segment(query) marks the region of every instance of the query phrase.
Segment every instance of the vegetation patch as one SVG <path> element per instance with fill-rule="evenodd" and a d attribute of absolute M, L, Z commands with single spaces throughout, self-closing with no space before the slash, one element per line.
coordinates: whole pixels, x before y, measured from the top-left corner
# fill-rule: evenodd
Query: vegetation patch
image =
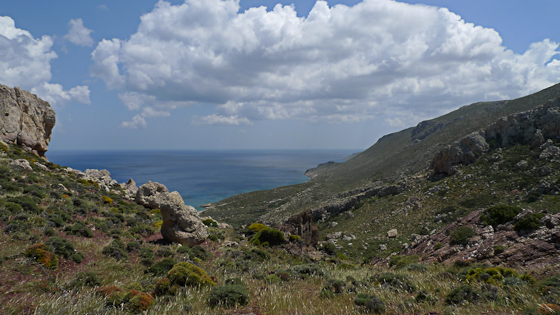
<path fill-rule="evenodd" d="M 229 308 L 233 307 L 237 305 L 243 306 L 248 304 L 249 300 L 249 296 L 245 286 L 240 284 L 227 284 L 213 287 L 209 294 L 207 301 L 211 307 L 222 307 Z"/>
<path fill-rule="evenodd" d="M 498 225 L 507 223 L 513 220 L 518 214 L 522 212 L 522 209 L 512 206 L 502 204 L 489 208 L 481 214 L 481 218 L 485 225 L 492 225 L 495 229 Z"/>
<path fill-rule="evenodd" d="M 468 226 L 463 226 L 456 228 L 450 235 L 450 244 L 453 245 L 467 245 L 471 237 L 475 235 L 475 231 L 472 227 Z"/>

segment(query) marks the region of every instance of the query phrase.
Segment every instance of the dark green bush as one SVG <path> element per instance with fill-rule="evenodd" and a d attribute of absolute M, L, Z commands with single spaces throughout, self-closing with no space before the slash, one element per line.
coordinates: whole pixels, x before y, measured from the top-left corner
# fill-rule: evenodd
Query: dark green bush
<path fill-rule="evenodd" d="M 540 213 L 529 213 L 520 219 L 514 226 L 514 230 L 519 231 L 526 231 L 538 229 L 541 225 L 540 219 L 541 220 L 544 216 L 544 214 Z"/>
<path fill-rule="evenodd" d="M 211 307 L 215 307 L 219 306 L 227 308 L 233 307 L 237 305 L 247 305 L 249 301 L 249 296 L 246 289 L 244 285 L 221 285 L 219 286 L 215 286 L 210 292 L 207 301 Z"/>
<path fill-rule="evenodd" d="M 119 239 L 113 239 L 113 241 L 108 245 L 103 248 L 102 253 L 103 255 L 111 257 L 117 260 L 127 259 L 128 261 L 128 255 L 125 249 L 126 248 L 123 242 Z"/>
<path fill-rule="evenodd" d="M 333 244 L 328 242 L 323 244 L 322 245 L 319 249 L 328 255 L 333 256 L 337 255 L 336 254 L 336 246 Z"/>
<path fill-rule="evenodd" d="M 444 300 L 446 304 L 450 305 L 453 304 L 461 304 L 465 302 L 475 303 L 479 300 L 480 296 L 479 292 L 467 285 L 465 285 L 460 287 L 453 289 L 450 293 L 446 295 Z"/>
<path fill-rule="evenodd" d="M 450 240 L 450 244 L 453 245 L 467 245 L 471 237 L 475 235 L 475 231 L 472 227 L 466 226 L 462 226 L 457 228 L 452 232 L 451 231 Z"/>
<path fill-rule="evenodd" d="M 145 271 L 145 273 L 149 273 L 155 276 L 162 276 L 167 274 L 173 267 L 176 263 L 174 260 L 166 258 L 160 261 L 149 268 Z"/>
<path fill-rule="evenodd" d="M 502 245 L 498 245 L 494 246 L 494 255 L 498 255 L 504 252 L 507 248 L 506 246 Z"/>
<path fill-rule="evenodd" d="M 322 267 L 316 264 L 305 264 L 303 265 L 295 265 L 291 267 L 290 266 L 290 270 L 301 275 L 316 276 L 324 276 L 325 272 Z"/>
<path fill-rule="evenodd" d="M 358 294 L 354 301 L 355 305 L 359 306 L 363 306 L 368 312 L 376 314 L 381 314 L 385 312 L 386 310 L 385 303 L 379 298 L 373 295 L 369 295 L 364 293 L 359 293 L 361 294 Z"/>
<path fill-rule="evenodd" d="M 285 243 L 285 239 L 283 233 L 276 229 L 270 227 L 257 232 L 251 239 L 251 243 L 258 245 L 262 245 L 263 243 L 267 243 L 271 246 L 281 245 L 281 244 Z"/>
<path fill-rule="evenodd" d="M 71 286 L 77 288 L 79 288 L 85 286 L 92 287 L 96 287 L 101 285 L 101 281 L 96 273 L 92 272 L 81 272 L 77 273 L 74 280 L 72 281 Z"/>
<path fill-rule="evenodd" d="M 174 252 L 168 247 L 162 247 L 158 249 L 157 248 L 155 255 L 158 257 L 170 257 L 174 256 Z"/>
<path fill-rule="evenodd" d="M 5 226 L 3 230 L 5 234 L 15 234 L 17 233 L 26 231 L 27 229 L 26 225 L 17 220 L 15 221 L 9 221 L 9 223 Z"/>
<path fill-rule="evenodd" d="M 92 231 L 86 226 L 84 222 L 80 221 L 76 221 L 73 225 L 65 226 L 64 230 L 67 235 L 75 235 L 84 237 L 88 238 L 92 238 L 94 235 Z"/>
<path fill-rule="evenodd" d="M 188 256 L 188 258 L 192 259 L 196 258 L 202 260 L 200 261 L 205 261 L 211 258 L 212 257 L 212 253 L 208 251 L 203 247 L 199 245 L 197 245 L 193 247 L 192 248 L 188 246 L 182 246 L 177 249 L 177 253 L 184 254 Z"/>
<path fill-rule="evenodd" d="M 225 284 L 228 285 L 238 285 L 247 286 L 247 285 L 241 278 L 235 277 L 237 278 L 230 278 L 225 281 Z"/>
<path fill-rule="evenodd" d="M 502 204 L 489 208 L 482 213 L 481 217 L 485 225 L 492 225 L 495 229 L 498 225 L 508 223 L 515 218 L 515 216 L 522 212 L 522 209 L 512 206 Z"/>
<path fill-rule="evenodd" d="M 416 286 L 412 283 L 411 279 L 406 276 L 398 274 L 390 273 L 385 273 L 380 275 L 376 282 L 383 287 L 391 289 L 397 291 L 406 291 L 411 293 L 416 291 Z"/>
<path fill-rule="evenodd" d="M 126 248 L 127 252 L 134 252 L 140 249 L 140 242 L 136 241 L 132 241 L 128 243 L 127 242 Z"/>
<path fill-rule="evenodd" d="M 202 223 L 206 225 L 206 226 L 213 227 L 217 227 L 218 225 L 219 224 L 215 221 L 209 218 L 208 219 L 202 220 Z"/>
<path fill-rule="evenodd" d="M 54 253 L 60 256 L 73 261 L 80 264 L 83 259 L 83 254 L 76 252 L 74 247 L 72 243 L 58 236 L 54 236 L 49 238 L 46 244 Z"/>
<path fill-rule="evenodd" d="M 262 262 L 267 260 L 270 259 L 270 253 L 269 255 L 266 251 L 259 249 L 255 248 L 251 250 L 244 250 L 243 253 L 243 260 L 256 261 Z"/>
<path fill-rule="evenodd" d="M 141 257 L 140 263 L 146 266 L 149 266 L 153 264 L 155 257 L 155 255 L 152 249 L 147 247 L 143 247 L 139 252 L 139 256 Z"/>
<path fill-rule="evenodd" d="M 32 198 L 25 196 L 21 196 L 17 197 L 10 198 L 6 201 L 19 204 L 22 207 L 23 211 L 29 212 L 34 214 L 38 214 L 41 212 L 40 208 L 36 205 L 36 201 Z"/>
<path fill-rule="evenodd" d="M 325 299 L 329 299 L 334 298 L 335 294 L 329 286 L 325 286 L 321 289 L 320 296 Z"/>
<path fill-rule="evenodd" d="M 19 213 L 23 211 L 23 210 L 22 206 L 16 203 L 12 202 L 6 202 L 1 206 L 6 210 L 7 210 L 13 214 Z"/>

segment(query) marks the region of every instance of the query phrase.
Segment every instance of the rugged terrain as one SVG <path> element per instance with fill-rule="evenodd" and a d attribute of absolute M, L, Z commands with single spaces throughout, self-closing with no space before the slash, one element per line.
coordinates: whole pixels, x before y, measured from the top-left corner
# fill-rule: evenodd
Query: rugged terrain
<path fill-rule="evenodd" d="M 205 210 L 207 214 L 220 220 L 227 220 L 230 224 L 239 225 L 261 219 L 267 222 L 281 222 L 292 214 L 311 208 L 340 207 L 340 204 L 352 199 L 366 191 L 382 186 L 391 185 L 429 169 L 436 155 L 440 153 L 445 146 L 493 123 L 501 118 L 514 113 L 530 110 L 552 99 L 560 97 L 560 85 L 556 85 L 542 91 L 515 100 L 477 103 L 462 107 L 446 115 L 420 123 L 416 126 L 382 137 L 371 147 L 343 163 L 327 163 L 309 173 L 314 178 L 302 184 L 282 187 L 267 191 L 258 191 L 234 196 L 213 204 Z"/>
<path fill-rule="evenodd" d="M 316 182 L 252 194 L 231 201 L 239 209 L 220 220 L 208 217 L 181 217 L 193 211 L 163 185 L 149 182 L 138 189 L 133 181 L 118 185 L 105 170 L 73 170 L 50 162 L 25 143 L 0 143 L 0 314 L 361 314 L 553 314 L 560 309 L 560 196 L 560 103 L 557 98 L 534 107 L 533 102 L 555 93 L 555 87 L 527 98 L 529 105 L 511 101 L 526 112 L 512 112 L 477 129 L 469 128 L 421 158 L 396 169 L 398 176 L 376 178 L 375 182 L 333 194 L 325 193 L 325 201 L 313 192 Z M 453 113 L 380 140 L 374 148 L 399 147 L 399 137 L 419 136 L 417 145 L 440 133 L 437 139 L 444 139 L 444 130 L 479 111 L 504 110 L 483 103 L 459 109 L 463 118 L 457 120 Z M 317 198 L 292 209 L 308 209 L 280 221 L 292 211 L 273 211 L 291 203 L 281 198 L 290 192 L 302 200 L 311 195 Z M 335 176 L 337 165 L 331 163 L 313 171 L 315 178 L 325 183 Z M 268 205 L 264 211 L 239 202 L 254 195 Z M 268 213 L 278 213 L 277 220 L 254 222 Z M 226 223 L 250 223 L 234 229 Z M 352 188 L 352 184 L 336 186 L 331 190 Z M 190 229 L 204 224 L 200 232 Z M 310 195 L 298 190 L 306 186 Z"/>

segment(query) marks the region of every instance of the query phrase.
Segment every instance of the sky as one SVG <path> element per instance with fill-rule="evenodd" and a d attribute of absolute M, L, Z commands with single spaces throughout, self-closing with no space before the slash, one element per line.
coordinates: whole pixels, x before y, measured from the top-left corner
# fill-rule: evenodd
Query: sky
<path fill-rule="evenodd" d="M 560 18 L 560 1 L 475 0 L 469 1 L 440 0 L 406 1 L 376 0 L 293 1 L 285 0 L 205 0 L 167 1 L 145 0 L 89 0 L 19 0 L 0 3 L 0 83 L 11 87 L 19 86 L 50 102 L 58 115 L 49 150 L 145 150 L 174 149 L 185 150 L 236 149 L 366 149 L 385 134 L 401 130 L 474 102 L 518 98 L 560 82 Z"/>

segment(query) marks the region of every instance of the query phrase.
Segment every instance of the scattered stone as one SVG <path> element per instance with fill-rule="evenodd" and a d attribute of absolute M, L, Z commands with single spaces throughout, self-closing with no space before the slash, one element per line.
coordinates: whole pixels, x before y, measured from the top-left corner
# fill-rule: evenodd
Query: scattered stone
<path fill-rule="evenodd" d="M 384 244 L 380 244 L 379 247 L 380 250 L 383 251 L 387 250 L 387 246 Z"/>
<path fill-rule="evenodd" d="M 337 226 L 339 224 L 336 222 L 331 222 L 330 225 L 331 228 L 333 228 Z"/>
<path fill-rule="evenodd" d="M 516 169 L 521 170 L 525 170 L 528 166 L 528 162 L 524 160 L 522 160 L 518 162 L 515 166 Z"/>
<path fill-rule="evenodd" d="M 30 164 L 28 160 L 22 159 L 18 159 L 16 160 L 10 161 L 9 165 L 21 168 L 24 170 L 28 171 L 32 171 L 33 169 Z"/>
<path fill-rule="evenodd" d="M 50 171 L 49 168 L 42 164 L 38 162 L 33 163 L 37 166 L 36 167 L 43 171 Z"/>
<path fill-rule="evenodd" d="M 392 238 L 394 238 L 398 236 L 398 234 L 397 229 L 392 229 L 387 232 L 387 237 Z"/>

